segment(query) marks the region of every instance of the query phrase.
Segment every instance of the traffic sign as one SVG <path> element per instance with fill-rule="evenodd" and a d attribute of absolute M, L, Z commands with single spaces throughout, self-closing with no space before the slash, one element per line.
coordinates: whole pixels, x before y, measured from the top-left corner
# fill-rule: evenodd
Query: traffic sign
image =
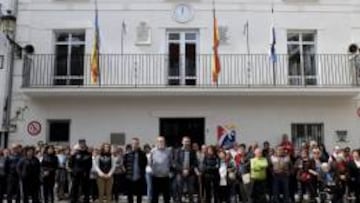
<path fill-rule="evenodd" d="M 29 123 L 27 127 L 27 132 L 32 136 L 36 136 L 40 134 L 42 127 L 40 122 L 36 121 L 33 121 L 29 122 Z"/>

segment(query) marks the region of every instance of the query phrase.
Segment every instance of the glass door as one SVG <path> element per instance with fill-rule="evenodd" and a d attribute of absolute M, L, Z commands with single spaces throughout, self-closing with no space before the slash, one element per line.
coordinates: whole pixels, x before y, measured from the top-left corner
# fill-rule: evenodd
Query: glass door
<path fill-rule="evenodd" d="M 168 68 L 168 85 L 196 85 L 197 71 L 197 51 L 198 37 L 198 33 L 194 31 L 172 31 L 167 33 L 168 43 L 168 61 L 169 59 Z"/>
<path fill-rule="evenodd" d="M 288 57 L 288 76 L 290 85 L 317 85 L 317 78 L 316 55 L 316 33 L 313 31 L 290 31 L 287 35 Z"/>

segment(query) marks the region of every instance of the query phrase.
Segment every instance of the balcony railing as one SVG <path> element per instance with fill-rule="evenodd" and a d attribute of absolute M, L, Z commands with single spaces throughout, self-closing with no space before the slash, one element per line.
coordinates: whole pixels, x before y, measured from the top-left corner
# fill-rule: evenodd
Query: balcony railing
<path fill-rule="evenodd" d="M 342 54 L 290 55 L 278 55 L 276 63 L 272 62 L 267 54 L 226 54 L 220 56 L 221 64 L 221 70 L 217 85 L 212 81 L 211 66 L 212 56 L 208 54 L 201 54 L 194 57 L 182 55 L 172 56 L 161 54 L 130 54 L 122 55 L 108 54 L 100 56 L 100 75 L 99 84 L 92 84 L 90 76 L 90 56 L 62 56 L 43 54 L 29 56 L 25 59 L 23 73 L 23 88 L 32 88 L 81 87 L 128 87 L 132 88 L 163 87 L 200 87 L 209 88 L 242 87 L 246 88 L 257 87 L 348 87 L 360 87 L 360 57 Z"/>

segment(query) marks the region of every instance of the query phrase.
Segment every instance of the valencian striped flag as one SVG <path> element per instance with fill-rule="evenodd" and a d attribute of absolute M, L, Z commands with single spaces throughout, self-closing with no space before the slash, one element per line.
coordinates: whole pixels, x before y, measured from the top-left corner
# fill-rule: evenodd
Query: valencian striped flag
<path fill-rule="evenodd" d="M 99 82 L 100 72 L 99 62 L 100 48 L 99 28 L 98 15 L 98 13 L 97 0 L 95 0 L 95 26 L 94 43 L 91 55 L 91 82 L 92 84 L 96 84 Z"/>
<path fill-rule="evenodd" d="M 218 84 L 218 79 L 221 68 L 219 55 L 218 53 L 219 41 L 220 43 L 219 33 L 218 24 L 216 16 L 215 6 L 214 5 L 213 12 L 213 47 L 212 66 L 212 79 L 214 83 Z"/>

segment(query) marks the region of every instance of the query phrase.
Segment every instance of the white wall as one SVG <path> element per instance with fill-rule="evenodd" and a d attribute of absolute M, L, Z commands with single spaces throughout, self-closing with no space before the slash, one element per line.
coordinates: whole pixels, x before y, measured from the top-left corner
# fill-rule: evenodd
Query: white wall
<path fill-rule="evenodd" d="M 195 17 L 190 23 L 180 24 L 174 21 L 172 17 L 172 10 L 180 1 L 129 1 L 99 0 L 99 16 L 101 31 L 103 53 L 120 53 L 120 41 L 121 23 L 124 19 L 128 26 L 128 33 L 126 37 L 125 51 L 131 53 L 162 53 L 166 51 L 164 44 L 165 40 L 165 28 L 200 28 L 200 53 L 210 53 L 212 32 L 212 6 L 211 1 L 185 1 L 194 7 Z M 357 15 L 359 8 L 358 1 L 309 1 L 300 3 L 296 0 L 276 0 L 275 5 L 275 25 L 278 31 L 278 53 L 286 53 L 286 29 L 312 29 L 318 31 L 318 53 L 346 53 L 348 45 L 353 40 L 352 30 L 359 26 Z M 20 5 L 19 30 L 18 40 L 24 42 L 30 42 L 36 45 L 37 53 L 53 53 L 53 39 L 52 30 L 57 29 L 68 29 L 81 28 L 86 29 L 88 35 L 87 39 L 88 51 L 91 49 L 94 13 L 94 6 L 93 1 L 83 0 L 85 1 L 22 0 Z M 220 47 L 220 53 L 246 53 L 245 35 L 243 36 L 243 26 L 248 19 L 250 26 L 250 42 L 252 53 L 268 53 L 269 43 L 269 31 L 271 23 L 270 4 L 269 0 L 245 1 L 232 1 L 218 0 L 216 5 L 219 24 L 229 26 L 229 43 Z M 141 21 L 147 22 L 152 27 L 152 44 L 148 46 L 135 46 L 136 28 Z"/>
<path fill-rule="evenodd" d="M 121 41 L 120 35 L 122 21 L 126 21 L 128 33 L 125 37 L 125 53 L 166 53 L 166 29 L 198 29 L 200 34 L 199 53 L 212 53 L 212 0 L 192 1 L 184 1 L 194 8 L 195 15 L 193 20 L 183 25 L 174 21 L 172 13 L 175 6 L 182 1 L 158 0 L 146 1 L 140 0 L 134 1 L 98 0 L 101 38 L 101 53 L 108 53 L 113 54 L 120 53 Z M 330 53 L 345 54 L 351 42 L 360 43 L 360 24 L 358 20 L 360 16 L 360 1 L 324 0 L 312 0 L 308 1 L 290 0 L 274 0 L 275 12 L 274 16 L 277 33 L 277 53 L 287 53 L 286 34 L 288 30 L 317 30 L 317 53 L 322 54 Z M 86 33 L 86 52 L 90 54 L 93 41 L 94 23 L 94 1 L 86 0 L 71 1 L 67 0 L 21 0 L 19 7 L 17 42 L 23 45 L 30 44 L 34 45 L 36 54 L 48 54 L 54 53 L 54 30 L 84 29 Z M 267 54 L 269 50 L 269 31 L 271 23 L 271 0 L 245 0 L 241 1 L 229 0 L 216 0 L 218 24 L 228 26 L 229 43 L 220 45 L 220 54 L 232 53 L 246 53 L 246 38 L 243 34 L 244 23 L 248 20 L 250 25 L 250 45 L 251 53 L 260 53 Z M 335 62 L 348 61 L 346 56 L 342 58 L 337 58 L 333 64 L 332 59 L 325 60 L 330 64 L 318 63 L 319 79 L 319 84 L 337 83 L 345 85 L 351 84 L 349 67 L 345 62 L 338 66 L 334 66 Z M 136 46 L 136 29 L 141 21 L 146 21 L 152 30 L 152 44 L 145 46 Z M 284 62 L 281 67 L 279 78 L 283 79 L 278 83 L 287 84 L 287 67 Z M 325 75 L 329 72 L 340 76 L 342 82 L 326 80 Z M 223 72 L 233 72 L 239 67 L 233 66 L 229 68 L 223 64 Z M 21 80 L 22 66 L 18 65 L 16 71 L 19 80 Z M 273 81 L 270 77 L 266 80 L 256 82 L 262 84 L 268 84 Z M 259 64 L 271 65 L 266 57 L 262 61 L 258 60 Z M 205 85 L 210 83 L 210 72 L 208 72 L 206 78 Z M 21 81 L 14 81 L 17 87 L 21 86 Z M 46 68 L 46 73 L 51 74 L 50 66 Z M 265 69 L 270 71 L 264 74 L 272 74 L 270 66 Z M 87 65 L 85 75 L 88 76 L 89 69 Z M 209 66 L 200 64 L 200 69 Z M 245 73 L 248 67 L 243 67 Z M 133 71 L 133 66 L 127 68 Z"/>
<path fill-rule="evenodd" d="M 18 122 L 18 130 L 11 138 L 10 142 L 35 143 L 39 140 L 46 140 L 47 133 L 46 128 L 46 119 L 71 119 L 71 143 L 75 142 L 80 138 L 86 138 L 91 145 L 109 141 L 110 133 L 115 132 L 125 132 L 128 143 L 133 136 L 139 136 L 143 142 L 153 143 L 159 132 L 159 117 L 206 117 L 206 143 L 215 144 L 215 134 L 217 125 L 233 124 L 237 126 L 239 135 L 238 142 L 252 143 L 256 141 L 260 143 L 267 140 L 274 144 L 278 143 L 283 133 L 291 134 L 291 123 L 324 123 L 325 142 L 328 147 L 332 147 L 336 144 L 335 130 L 348 130 L 350 143 L 345 143 L 341 145 L 359 146 L 360 119 L 356 114 L 357 102 L 348 98 L 294 97 L 214 97 L 210 96 L 206 97 L 144 97 L 120 98 L 116 97 L 102 98 L 98 97 L 80 98 L 69 97 L 48 99 L 24 100 L 23 104 L 28 105 L 30 109 L 26 113 L 23 121 Z M 26 125 L 33 119 L 41 122 L 43 126 L 43 132 L 37 137 L 30 137 L 26 131 Z"/>

